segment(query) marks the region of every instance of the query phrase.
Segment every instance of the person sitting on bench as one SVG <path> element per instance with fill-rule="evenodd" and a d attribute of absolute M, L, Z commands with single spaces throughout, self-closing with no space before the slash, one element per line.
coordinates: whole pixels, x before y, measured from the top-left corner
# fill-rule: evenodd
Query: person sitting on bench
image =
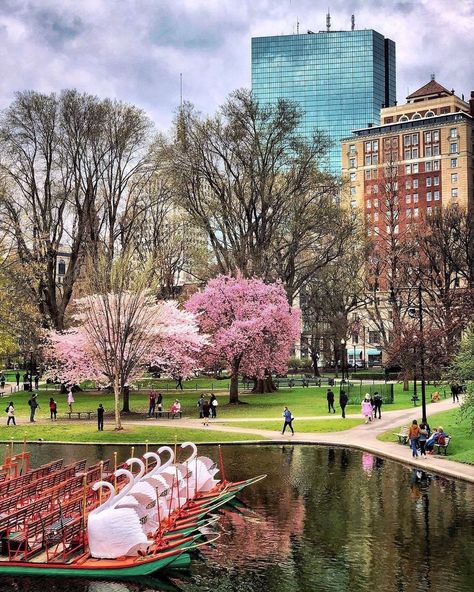
<path fill-rule="evenodd" d="M 434 445 L 437 444 L 442 446 L 446 444 L 447 435 L 444 431 L 440 425 L 435 431 L 430 438 L 426 441 L 426 445 L 425 447 L 427 452 L 432 455 L 434 449 Z"/>

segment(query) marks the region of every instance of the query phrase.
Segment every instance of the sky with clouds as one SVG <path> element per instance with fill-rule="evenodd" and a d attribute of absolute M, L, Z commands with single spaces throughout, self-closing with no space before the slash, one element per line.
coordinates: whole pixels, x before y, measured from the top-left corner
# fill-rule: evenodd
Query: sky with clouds
<path fill-rule="evenodd" d="M 397 93 L 399 101 L 429 80 L 431 73 L 444 85 L 468 96 L 474 85 L 474 0 L 166 0 L 0 0 L 0 109 L 8 106 L 17 90 L 32 89 L 48 92 L 74 87 L 98 95 L 119 98 L 144 108 L 162 129 L 169 125 L 180 97 L 180 73 L 182 73 L 184 98 L 192 102 L 203 112 L 213 112 L 231 90 L 243 86 L 250 87 L 250 41 L 252 36 L 296 33 L 296 20 L 300 22 L 300 31 L 325 29 L 325 14 L 330 6 L 333 30 L 349 29 L 351 14 L 355 14 L 357 28 L 374 28 L 397 43 Z"/>

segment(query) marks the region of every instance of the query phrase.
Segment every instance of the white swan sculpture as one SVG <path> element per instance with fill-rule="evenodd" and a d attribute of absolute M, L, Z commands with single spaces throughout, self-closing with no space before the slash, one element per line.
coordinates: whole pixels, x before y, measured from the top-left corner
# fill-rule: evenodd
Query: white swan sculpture
<path fill-rule="evenodd" d="M 185 442 L 181 444 L 181 449 L 192 448 L 192 453 L 183 464 L 189 468 L 193 476 L 189 481 L 188 487 L 191 486 L 191 489 L 194 490 L 194 494 L 207 492 L 211 490 L 218 484 L 218 480 L 214 479 L 214 477 L 219 470 L 214 462 L 210 458 L 202 456 L 197 457 L 197 448 L 195 444 L 191 442 Z"/>
<path fill-rule="evenodd" d="M 131 472 L 125 469 L 119 469 L 114 473 L 116 477 L 127 476 L 128 482 L 119 493 L 115 495 L 115 489 L 111 483 L 104 481 L 97 482 L 91 487 L 95 492 L 101 487 L 106 487 L 110 492 L 110 497 L 100 506 L 89 513 L 88 520 L 88 539 L 91 556 L 95 558 L 112 559 L 126 555 L 137 555 L 140 550 L 144 551 L 149 543 L 140 523 L 138 514 L 135 508 L 131 507 L 118 508 L 117 506 L 133 487 L 134 477 Z"/>

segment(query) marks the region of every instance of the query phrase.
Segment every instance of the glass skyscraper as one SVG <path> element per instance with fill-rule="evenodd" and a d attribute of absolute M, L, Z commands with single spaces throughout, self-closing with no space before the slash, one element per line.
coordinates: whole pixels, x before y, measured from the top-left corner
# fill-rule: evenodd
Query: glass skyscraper
<path fill-rule="evenodd" d="M 380 124 L 380 108 L 394 105 L 396 98 L 395 43 L 374 30 L 355 30 L 351 31 L 333 31 L 293 35 L 252 38 L 252 90 L 255 97 L 263 103 L 271 103 L 281 98 L 297 102 L 303 110 L 301 133 L 310 137 L 315 129 L 326 132 L 333 142 L 327 166 L 331 171 L 339 174 L 341 169 L 341 153 L 340 140 L 351 135 L 352 130 Z"/>

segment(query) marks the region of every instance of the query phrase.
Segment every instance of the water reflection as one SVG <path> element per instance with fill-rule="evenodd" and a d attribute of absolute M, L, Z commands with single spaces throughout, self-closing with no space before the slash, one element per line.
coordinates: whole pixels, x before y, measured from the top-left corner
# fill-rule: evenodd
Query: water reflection
<path fill-rule="evenodd" d="M 369 590 L 389 592 L 471 592 L 474 572 L 474 486 L 438 477 L 363 453 L 341 449 L 308 446 L 240 447 L 223 448 L 228 479 L 242 479 L 265 472 L 269 477 L 241 494 L 242 503 L 223 512 L 220 523 L 222 536 L 215 548 L 205 549 L 192 563 L 190 572 L 173 574 L 171 578 L 162 580 L 150 579 L 135 582 L 67 581 L 67 589 L 73 592 L 133 592 L 165 590 L 235 592 L 333 592 L 365 592 Z M 52 456 L 64 456 L 66 461 L 79 458 L 109 458 L 113 450 L 109 447 L 42 447 L 34 451 L 35 465 Z M 66 589 L 63 580 L 0 579 L 0 591 L 53 592 Z M 130 447 L 119 450 L 119 462 L 130 454 Z M 202 450 L 210 456 L 216 456 L 216 448 Z"/>

